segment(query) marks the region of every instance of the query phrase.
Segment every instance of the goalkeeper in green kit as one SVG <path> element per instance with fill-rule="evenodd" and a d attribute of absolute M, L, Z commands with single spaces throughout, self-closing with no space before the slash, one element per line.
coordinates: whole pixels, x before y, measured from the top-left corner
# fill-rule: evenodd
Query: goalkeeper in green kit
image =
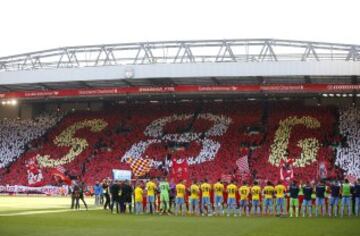
<path fill-rule="evenodd" d="M 169 200 L 169 195 L 170 187 L 168 182 L 163 178 L 159 184 L 160 194 L 160 214 L 167 213 L 169 214 L 170 213 Z"/>

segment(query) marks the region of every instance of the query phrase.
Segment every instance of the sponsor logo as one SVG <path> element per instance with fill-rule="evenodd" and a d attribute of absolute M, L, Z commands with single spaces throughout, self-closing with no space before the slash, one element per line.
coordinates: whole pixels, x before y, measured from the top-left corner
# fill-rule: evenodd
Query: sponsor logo
<path fill-rule="evenodd" d="M 237 89 L 237 87 L 235 86 L 199 86 L 198 91 L 236 91 Z"/>
<path fill-rule="evenodd" d="M 79 90 L 79 95 L 89 95 L 106 94 L 114 94 L 118 93 L 118 90 L 116 89 L 95 89 L 93 90 Z"/>
<path fill-rule="evenodd" d="M 140 93 L 153 92 L 175 92 L 175 87 L 140 87 L 139 90 Z"/>
<path fill-rule="evenodd" d="M 266 86 L 260 86 L 260 90 L 269 91 L 300 91 L 304 90 L 304 86 L 302 85 L 270 85 Z"/>
<path fill-rule="evenodd" d="M 60 93 L 57 91 L 36 91 L 34 92 L 25 92 L 24 96 L 27 97 L 33 97 L 48 96 L 56 96 Z"/>
<path fill-rule="evenodd" d="M 328 85 L 327 88 L 327 90 L 360 90 L 360 85 Z"/>

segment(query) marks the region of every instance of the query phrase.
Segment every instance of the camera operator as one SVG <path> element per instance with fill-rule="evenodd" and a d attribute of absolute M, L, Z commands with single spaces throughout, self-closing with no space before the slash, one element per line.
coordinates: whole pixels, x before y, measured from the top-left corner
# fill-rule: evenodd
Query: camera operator
<path fill-rule="evenodd" d="M 104 179 L 102 184 L 103 192 L 103 196 L 105 197 L 104 210 L 105 210 L 109 207 L 110 210 L 110 202 L 109 185 L 109 180 L 105 179 Z"/>
<path fill-rule="evenodd" d="M 88 209 L 88 207 L 86 201 L 85 203 L 84 195 L 87 189 L 85 182 L 81 182 L 79 185 L 79 198 L 83 203 L 86 209 L 87 211 Z"/>

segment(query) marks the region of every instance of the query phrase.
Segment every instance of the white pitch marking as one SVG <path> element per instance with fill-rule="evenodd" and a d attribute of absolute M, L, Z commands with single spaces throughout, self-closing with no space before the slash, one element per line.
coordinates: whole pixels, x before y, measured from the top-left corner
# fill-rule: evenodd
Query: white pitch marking
<path fill-rule="evenodd" d="M 75 212 L 79 211 L 79 210 L 69 209 L 64 209 L 62 210 L 52 210 L 34 211 L 27 211 L 23 212 L 9 213 L 0 214 L 0 216 L 14 216 L 31 215 L 38 214 L 55 213 L 64 212 L 68 212 L 72 211 Z M 98 209 L 88 209 L 91 210 L 100 210 Z M 87 211 L 85 210 L 80 210 L 81 211 Z"/>

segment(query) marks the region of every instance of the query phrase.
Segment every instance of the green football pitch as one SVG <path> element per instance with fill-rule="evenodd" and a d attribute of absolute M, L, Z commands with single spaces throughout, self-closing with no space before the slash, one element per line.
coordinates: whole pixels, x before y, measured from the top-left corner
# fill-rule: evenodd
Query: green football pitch
<path fill-rule="evenodd" d="M 289 218 L 267 217 L 199 217 L 153 216 L 143 215 L 139 216 L 110 214 L 106 211 L 92 207 L 89 211 L 69 211 L 70 198 L 40 197 L 0 197 L 0 236 L 18 235 L 25 236 L 37 236 L 68 235 L 83 236 L 100 235 L 151 236 L 174 236 L 179 235 L 184 236 L 189 235 L 193 236 L 202 235 L 210 236 L 214 235 L 221 236 L 259 235 L 263 236 L 272 235 L 310 236 L 314 235 L 319 236 L 323 235 L 330 236 L 343 236 L 360 235 L 360 218 L 353 217 L 335 218 Z M 89 205 L 93 205 L 93 199 L 87 199 Z"/>

